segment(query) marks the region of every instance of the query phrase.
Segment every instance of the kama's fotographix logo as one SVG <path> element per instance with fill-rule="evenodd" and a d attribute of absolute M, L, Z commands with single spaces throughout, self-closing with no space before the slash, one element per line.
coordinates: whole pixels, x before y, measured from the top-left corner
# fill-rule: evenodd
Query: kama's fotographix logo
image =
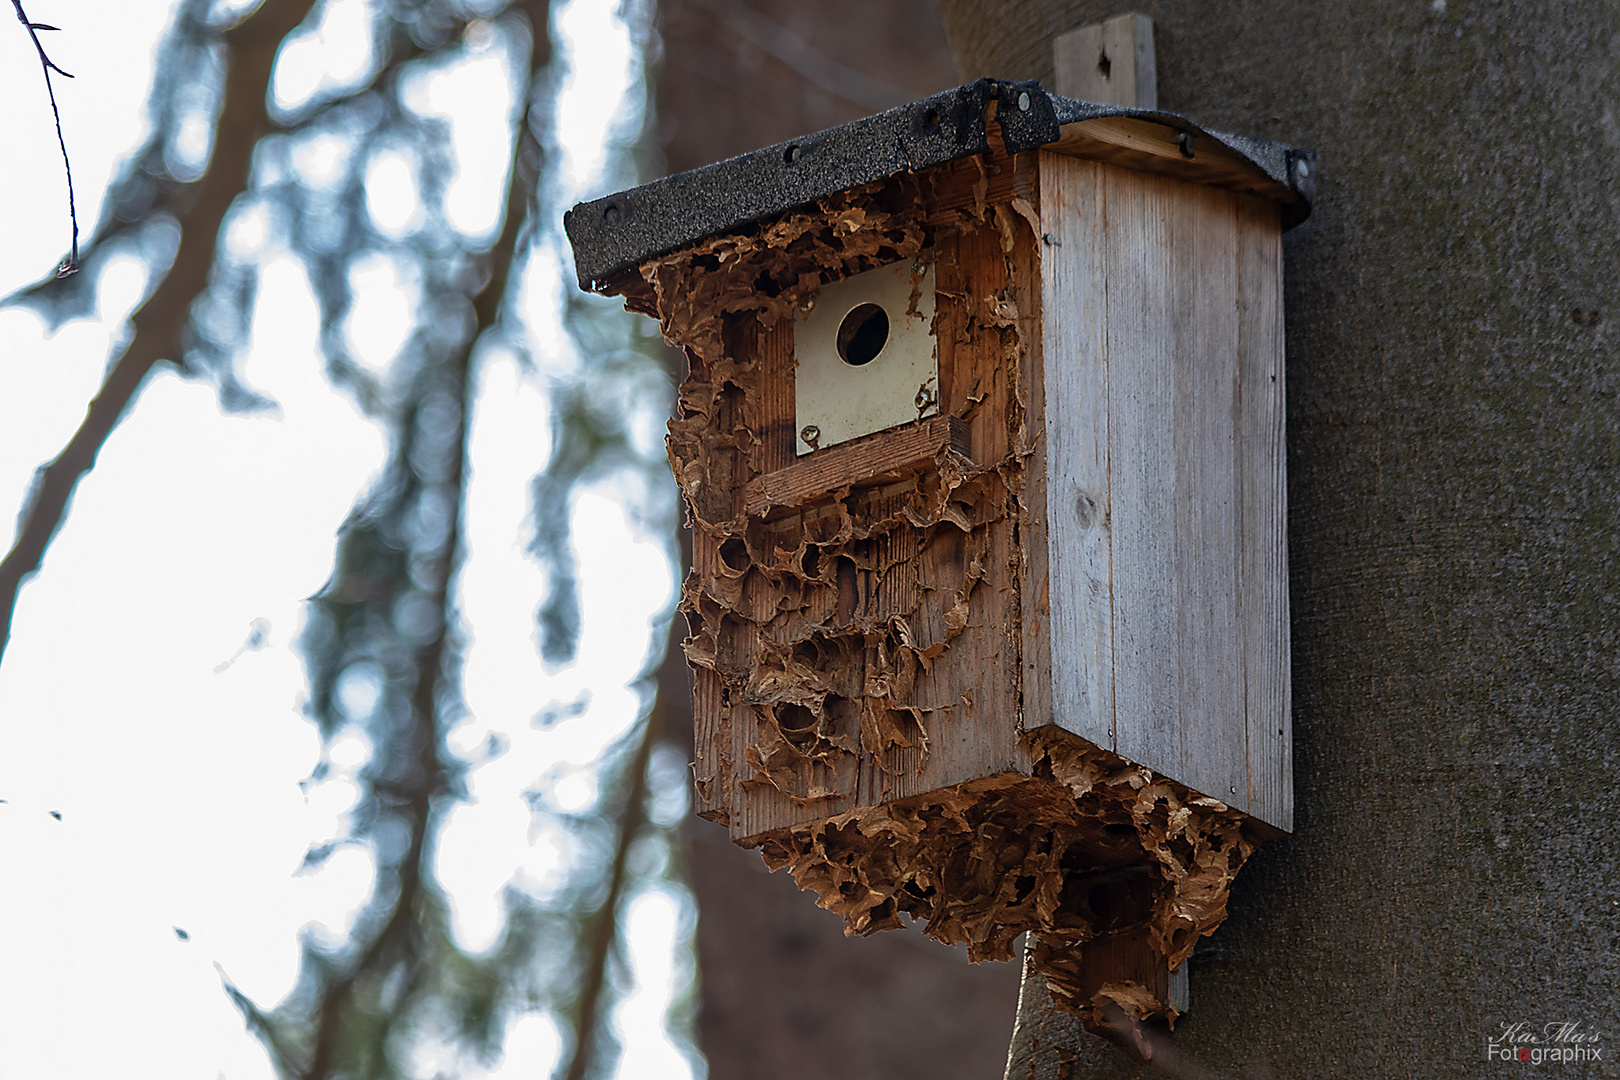
<path fill-rule="evenodd" d="M 1500 1032 L 1487 1038 L 1487 1059 L 1494 1062 L 1513 1062 L 1532 1065 L 1597 1063 L 1604 1061 L 1600 1034 L 1584 1029 L 1580 1021 L 1553 1021 L 1538 1026 L 1526 1021 L 1502 1022 Z"/>

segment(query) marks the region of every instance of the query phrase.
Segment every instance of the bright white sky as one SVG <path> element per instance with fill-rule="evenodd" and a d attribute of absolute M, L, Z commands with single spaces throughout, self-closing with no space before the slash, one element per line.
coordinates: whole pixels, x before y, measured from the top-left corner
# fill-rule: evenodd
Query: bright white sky
<path fill-rule="evenodd" d="M 248 216 L 231 241 L 265 260 L 245 381 L 279 403 L 273 414 L 222 416 L 210 388 L 166 373 L 152 380 L 80 489 L 41 574 L 23 591 L 0 685 L 0 1077 L 270 1078 L 270 1064 L 221 989 L 221 970 L 266 1008 L 292 988 L 302 926 L 340 933 L 372 880 L 369 857 L 349 849 L 313 876 L 293 876 L 309 844 L 338 834 L 366 748 L 356 738 L 333 747 L 333 778 L 304 789 L 322 746 L 301 708 L 305 678 L 294 648 L 303 605 L 331 573 L 335 531 L 384 458 L 383 435 L 322 378 L 315 306 L 299 266 Z M 455 894 L 457 935 L 469 949 L 494 945 L 502 931 L 498 892 L 511 879 L 543 896 L 573 855 L 566 834 L 536 828 L 521 794 L 543 780 L 559 809 L 582 810 L 597 798 L 593 760 L 637 719 L 638 700 L 624 687 L 645 660 L 649 622 L 667 608 L 674 588 L 666 538 L 636 535 L 615 489 L 587 491 L 573 508 L 586 618 L 578 666 L 549 674 L 535 655 L 533 616 L 543 577 L 526 555 L 528 483 L 548 449 L 546 378 L 500 355 L 487 357 L 472 444 L 468 566 L 461 583 L 472 646 L 465 672 L 470 719 L 451 741 L 469 752 L 497 732 L 510 748 L 471 774 L 472 801 L 456 811 L 443 839 L 438 869 Z M 133 260 L 105 271 L 99 315 L 49 334 L 31 313 L 0 309 L 0 543 L 9 544 L 14 515 L 35 467 L 55 454 L 80 419 L 142 283 Z M 173 0 L 29 1 L 29 16 L 64 28 L 47 39 L 54 59 L 78 78 L 56 84 L 86 230 L 120 156 L 140 140 L 153 54 Z M 42 80 L 25 33 L 0 20 L 0 295 L 52 269 L 66 249 L 65 191 Z M 450 188 L 452 221 L 474 235 L 494 227 L 512 96 L 503 54 L 484 37 L 470 37 L 463 63 L 416 88 L 413 106 L 453 118 L 462 171 Z M 679 1078 L 703 1071 L 667 1038 L 666 1012 L 690 974 L 691 901 L 664 887 L 639 893 L 627 915 L 636 987 L 613 1018 L 629 1042 L 620 1075 Z M 555 16 L 576 72 L 562 94 L 565 181 L 577 196 L 594 195 L 615 108 L 604 84 L 636 94 L 632 37 L 606 0 L 571 0 Z M 291 102 L 362 70 L 364 0 L 330 0 L 323 30 L 284 52 L 274 91 Z M 368 367 L 387 369 L 413 285 L 381 260 L 356 275 L 366 290 L 346 331 Z M 522 293 L 552 373 L 576 364 L 554 316 L 571 275 L 552 250 L 536 256 Z M 540 1014 L 513 1020 L 500 1076 L 545 1077 L 562 1051 L 557 1023 Z M 408 231 L 416 211 L 407 171 L 385 157 L 371 167 L 371 212 L 384 227 Z M 545 705 L 584 692 L 593 703 L 583 715 L 542 732 L 530 720 Z M 679 770 L 654 811 L 671 822 L 686 812 Z M 464 1063 L 426 1056 L 419 1069 L 474 1076 Z"/>

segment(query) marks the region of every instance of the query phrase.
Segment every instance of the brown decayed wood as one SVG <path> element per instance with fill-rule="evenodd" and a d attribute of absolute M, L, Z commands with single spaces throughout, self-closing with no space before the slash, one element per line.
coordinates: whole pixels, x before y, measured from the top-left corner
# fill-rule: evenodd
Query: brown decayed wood
<path fill-rule="evenodd" d="M 715 714 L 698 720 L 701 809 L 742 839 L 860 805 L 930 791 L 1018 764 L 1018 665 L 1015 518 L 1024 444 L 1017 361 L 1027 350 L 1033 275 L 1026 244 L 1013 243 L 1020 217 L 998 213 L 995 203 L 1032 190 L 1032 162 L 998 155 L 919 179 L 903 178 L 849 192 L 743 233 L 719 237 L 648 265 L 618 285 L 633 308 L 660 314 L 667 338 L 684 346 L 692 363 L 668 446 L 697 535 L 695 569 L 682 598 L 692 631 L 687 656 L 714 677 L 700 678 L 697 705 Z M 918 255 L 937 257 L 936 326 L 948 415 L 795 461 L 792 451 L 792 315 L 829 280 Z M 953 663 L 935 664 L 949 647 Z"/>
<path fill-rule="evenodd" d="M 777 507 L 800 506 L 812 498 L 855 484 L 866 484 L 891 474 L 909 473 L 925 461 L 931 462 L 941 453 L 954 453 L 969 461 L 969 432 L 966 424 L 954 416 L 935 416 L 911 425 L 866 436 L 852 442 L 831 447 L 803 459 L 789 463 L 748 482 L 744 509 L 749 516 L 760 516 Z M 787 387 L 792 390 L 791 378 L 784 375 Z M 767 436 L 762 446 L 774 441 Z M 791 394 L 787 414 L 791 417 Z M 777 447 L 786 443 L 777 438 Z"/>

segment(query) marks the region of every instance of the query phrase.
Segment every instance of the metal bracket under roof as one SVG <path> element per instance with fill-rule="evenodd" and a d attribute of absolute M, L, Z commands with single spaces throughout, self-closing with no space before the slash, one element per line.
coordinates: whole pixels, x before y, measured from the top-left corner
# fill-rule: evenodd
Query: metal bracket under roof
<path fill-rule="evenodd" d="M 1007 152 L 1016 153 L 1059 142 L 1064 125 L 1112 117 L 1146 121 L 1178 131 L 1187 150 L 1208 138 L 1244 160 L 1285 194 L 1284 227 L 1293 227 L 1307 218 L 1315 192 L 1315 156 L 1312 152 L 1262 140 L 1207 131 L 1175 113 L 1082 102 L 1049 93 L 1037 83 L 982 79 L 840 126 L 771 146 L 575 206 L 564 217 L 581 287 L 590 290 L 647 260 L 834 193 L 903 172 L 914 172 L 990 151 L 988 105 L 996 103 L 995 119 Z"/>

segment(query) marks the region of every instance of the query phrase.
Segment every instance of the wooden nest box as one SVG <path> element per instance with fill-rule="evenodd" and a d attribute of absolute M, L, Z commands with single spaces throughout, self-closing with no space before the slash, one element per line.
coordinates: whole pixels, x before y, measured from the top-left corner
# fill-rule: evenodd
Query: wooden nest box
<path fill-rule="evenodd" d="M 1228 884 L 1260 839 L 1292 829 L 1281 233 L 1309 213 L 1315 161 L 1306 151 L 1208 132 L 1173 114 L 1095 105 L 1051 95 L 1035 84 L 984 80 L 847 125 L 574 207 L 567 220 L 582 284 L 654 317 L 690 361 L 667 443 L 693 530 L 693 567 L 682 596 L 694 676 L 698 810 L 783 867 L 860 934 L 921 919 L 931 937 L 967 944 L 975 958 L 1008 958 L 1014 936 L 1029 930 L 1058 1004 L 1091 1016 L 1112 1005 L 1135 1017 L 1174 1016 L 1169 975 L 1224 917 Z"/>

